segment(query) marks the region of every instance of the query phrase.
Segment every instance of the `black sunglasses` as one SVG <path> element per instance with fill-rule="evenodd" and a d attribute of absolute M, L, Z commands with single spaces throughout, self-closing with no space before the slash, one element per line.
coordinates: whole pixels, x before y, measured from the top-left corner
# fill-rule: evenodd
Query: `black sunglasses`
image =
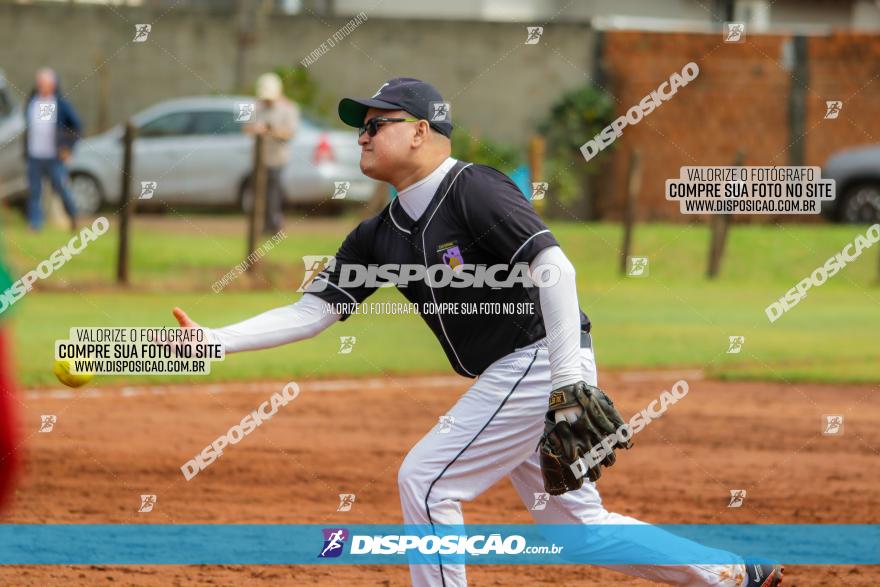
<path fill-rule="evenodd" d="M 377 135 L 380 123 L 391 122 L 412 122 L 421 120 L 416 118 L 403 118 L 381 117 L 374 117 L 364 123 L 364 125 L 359 128 L 358 137 L 362 136 L 366 132 L 371 138 Z"/>

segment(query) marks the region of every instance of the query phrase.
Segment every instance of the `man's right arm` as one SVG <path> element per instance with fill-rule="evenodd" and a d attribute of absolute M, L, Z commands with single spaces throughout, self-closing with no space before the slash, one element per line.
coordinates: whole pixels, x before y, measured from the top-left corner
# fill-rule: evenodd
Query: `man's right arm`
<path fill-rule="evenodd" d="M 306 294 L 294 304 L 273 309 L 239 323 L 216 329 L 204 328 L 207 335 L 212 341 L 223 345 L 226 353 L 256 350 L 274 347 L 295 342 L 313 337 L 325 330 L 340 318 L 329 303 L 312 294 Z"/>
<path fill-rule="evenodd" d="M 371 233 L 364 225 L 371 221 L 364 221 L 348 235 L 333 258 L 334 262 L 311 279 L 302 298 L 292 305 L 276 308 L 239 323 L 217 329 L 204 328 L 189 318 L 181 308 L 174 308 L 173 313 L 181 328 L 202 328 L 213 342 L 223 344 L 226 353 L 230 353 L 274 347 L 313 337 L 325 330 L 338 320 L 343 321 L 350 316 L 352 304 L 359 304 L 378 288 L 372 284 L 350 285 L 341 282 L 342 267 L 349 265 L 367 267 L 373 262 L 368 249 Z"/>

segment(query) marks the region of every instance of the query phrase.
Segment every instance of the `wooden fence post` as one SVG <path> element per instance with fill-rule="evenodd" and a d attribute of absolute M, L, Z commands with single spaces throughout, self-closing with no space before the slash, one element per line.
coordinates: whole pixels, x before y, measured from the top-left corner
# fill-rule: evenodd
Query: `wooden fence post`
<path fill-rule="evenodd" d="M 129 231 L 131 219 L 135 205 L 131 198 L 131 186 L 133 150 L 133 144 L 136 133 L 136 128 L 132 122 L 128 121 L 125 126 L 123 141 L 123 163 L 121 177 L 121 192 L 120 206 L 118 214 L 120 223 L 120 233 L 117 256 L 117 283 L 123 285 L 129 285 Z"/>
<path fill-rule="evenodd" d="M 248 230 L 247 253 L 248 259 L 256 250 L 256 241 L 263 227 L 266 203 L 266 170 L 264 156 L 264 135 L 260 133 L 255 136 L 253 175 L 251 179 L 253 193 Z M 258 265 L 260 259 L 256 259 L 252 264 L 248 264 L 246 270 L 250 271 Z"/>
<path fill-rule="evenodd" d="M 623 242 L 621 250 L 620 265 L 620 270 L 621 274 L 626 275 L 627 271 L 627 260 L 630 255 L 632 243 L 632 238 L 635 222 L 638 195 L 640 191 L 641 183 L 641 154 L 639 149 L 633 149 L 631 153 L 628 173 L 627 192 L 625 202 L 623 218 Z"/>
<path fill-rule="evenodd" d="M 544 162 L 546 147 L 546 141 L 544 137 L 540 135 L 534 135 L 529 142 L 529 154 L 528 154 L 530 174 L 532 183 L 540 182 L 545 178 L 544 169 Z M 549 185 L 542 198 L 537 200 L 530 199 L 531 203 L 538 214 L 542 214 L 546 205 L 546 199 L 551 188 Z M 534 195 L 534 186 L 529 186 L 533 191 Z"/>
<path fill-rule="evenodd" d="M 716 213 L 710 217 L 710 247 L 707 271 L 707 278 L 714 279 L 718 276 L 723 258 L 731 219 L 729 214 Z M 734 159 L 734 166 L 738 167 L 742 165 L 744 160 L 744 155 L 742 151 L 738 151 Z"/>

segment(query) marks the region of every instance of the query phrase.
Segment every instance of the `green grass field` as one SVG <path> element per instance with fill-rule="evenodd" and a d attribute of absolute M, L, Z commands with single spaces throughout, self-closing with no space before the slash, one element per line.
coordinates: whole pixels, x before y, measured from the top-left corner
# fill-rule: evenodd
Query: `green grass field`
<path fill-rule="evenodd" d="M 712 283 L 704 278 L 708 233 L 704 225 L 642 225 L 637 229 L 633 254 L 650 257 L 649 276 L 640 278 L 618 276 L 619 225 L 559 223 L 550 226 L 577 268 L 581 306 L 592 319 L 599 368 L 701 367 L 713 376 L 734 379 L 748 378 L 785 381 L 880 381 L 880 287 L 877 283 L 879 246 L 870 249 L 772 325 L 763 309 L 866 229 L 862 226 L 810 225 L 745 225 L 732 228 L 721 277 Z M 227 217 L 135 218 L 132 240 L 132 286 L 126 290 L 113 287 L 117 233 L 115 227 L 12 308 L 19 378 L 25 386 L 57 384 L 51 372 L 54 342 L 75 326 L 172 326 L 171 308 L 178 304 L 205 327 L 223 326 L 297 299 L 304 254 L 332 254 L 355 220 L 288 220 L 287 238 L 264 257 L 271 286 L 253 292 L 244 276 L 217 295 L 210 286 L 244 259 L 243 223 Z M 222 363 L 215 363 L 209 381 L 361 374 L 451 372 L 441 348 L 417 316 L 356 316 L 310 341 L 266 351 L 231 355 Z M 67 232 L 52 228 L 40 234 L 28 233 L 20 219 L 7 213 L 3 223 L 4 247 L 16 279 L 69 240 Z M 186 380 L 185 376 L 102 378 L 102 382 L 138 383 Z M 337 355 L 340 335 L 357 335 L 356 349 L 349 355 Z M 730 334 L 746 336 L 741 354 L 726 354 Z M 369 301 L 405 301 L 396 291 L 384 289 Z"/>

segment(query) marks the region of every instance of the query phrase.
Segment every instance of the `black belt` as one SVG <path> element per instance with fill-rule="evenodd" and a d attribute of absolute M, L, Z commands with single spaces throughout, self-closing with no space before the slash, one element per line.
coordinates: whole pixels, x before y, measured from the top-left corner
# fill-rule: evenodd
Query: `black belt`
<path fill-rule="evenodd" d="M 581 331 L 580 342 L 580 348 L 592 348 L 592 338 L 590 332 Z"/>

